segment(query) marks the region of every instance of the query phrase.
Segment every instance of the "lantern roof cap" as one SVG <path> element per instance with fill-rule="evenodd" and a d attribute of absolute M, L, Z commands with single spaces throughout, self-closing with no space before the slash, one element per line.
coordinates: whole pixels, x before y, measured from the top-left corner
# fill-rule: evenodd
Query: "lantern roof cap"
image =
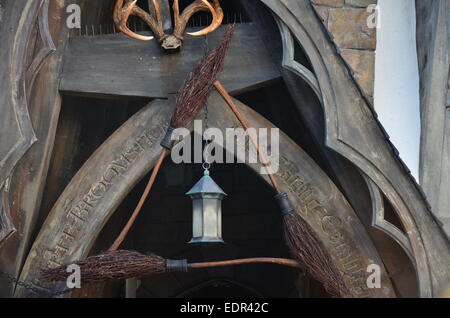
<path fill-rule="evenodd" d="M 209 175 L 209 171 L 205 170 L 204 176 L 193 186 L 191 190 L 186 193 L 188 195 L 192 195 L 204 193 L 215 194 L 221 194 L 225 196 L 227 195 L 215 182 Z"/>

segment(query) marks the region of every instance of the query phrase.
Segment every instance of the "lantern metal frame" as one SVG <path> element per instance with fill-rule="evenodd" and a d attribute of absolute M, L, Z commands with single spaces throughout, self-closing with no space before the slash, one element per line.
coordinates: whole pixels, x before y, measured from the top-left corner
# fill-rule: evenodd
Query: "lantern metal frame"
<path fill-rule="evenodd" d="M 187 194 L 191 197 L 193 204 L 193 219 L 192 223 L 193 233 L 193 237 L 189 243 L 189 244 L 210 243 L 224 243 L 222 236 L 222 201 L 227 195 L 215 182 L 209 175 L 209 170 L 206 169 L 203 176 L 193 187 Z"/>

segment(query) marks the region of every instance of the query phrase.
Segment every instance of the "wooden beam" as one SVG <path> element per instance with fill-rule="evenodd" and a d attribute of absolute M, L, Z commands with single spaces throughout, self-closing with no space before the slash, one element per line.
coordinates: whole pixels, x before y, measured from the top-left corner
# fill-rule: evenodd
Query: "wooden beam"
<path fill-rule="evenodd" d="M 205 37 L 186 37 L 182 52 L 169 54 L 162 52 L 157 42 L 138 41 L 122 35 L 107 35 L 92 37 L 81 37 L 73 38 L 70 43 L 59 89 L 66 94 L 87 95 L 91 94 L 133 96 L 153 98 L 164 98 L 179 91 L 186 76 L 205 53 Z M 262 39 L 252 24 L 242 24 L 237 27 L 236 33 L 226 60 L 225 70 L 220 80 L 234 93 L 238 93 L 258 87 L 281 76 L 279 69 L 269 55 Z M 222 28 L 208 36 L 208 47 L 213 48 L 220 40 L 226 27 Z"/>

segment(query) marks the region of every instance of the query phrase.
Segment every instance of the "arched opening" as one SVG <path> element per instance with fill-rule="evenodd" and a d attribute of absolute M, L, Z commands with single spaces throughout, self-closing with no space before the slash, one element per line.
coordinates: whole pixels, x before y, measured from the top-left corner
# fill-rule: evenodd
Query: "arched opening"
<path fill-rule="evenodd" d="M 190 258 L 196 261 L 206 261 L 257 256 L 272 256 L 287 257 L 288 253 L 282 239 L 281 226 L 281 218 L 278 213 L 264 214 L 264 209 L 277 210 L 270 193 L 265 193 L 250 177 L 244 178 L 247 182 L 235 183 L 236 175 L 245 175 L 245 172 L 233 172 L 234 169 L 224 168 L 225 173 L 220 169 L 212 172 L 217 174 L 217 179 L 230 187 L 223 186 L 226 192 L 231 192 L 226 188 L 233 189 L 233 206 L 227 208 L 237 214 L 227 227 L 242 235 L 241 241 L 230 238 L 231 242 L 224 246 L 203 247 L 185 246 L 189 238 L 191 215 L 185 205 L 188 201 L 184 194 L 195 181 L 193 176 L 201 174 L 192 167 L 188 168 L 174 165 L 170 168 L 164 167 L 161 172 L 159 181 L 152 194 L 156 199 L 149 202 L 145 209 L 158 211 L 146 217 L 142 216 L 124 246 L 129 249 L 160 254 L 167 258 Z M 310 134 L 303 124 L 283 82 L 278 81 L 260 89 L 241 95 L 240 99 L 253 106 L 256 111 L 275 123 L 275 125 L 285 132 L 300 145 L 319 163 L 322 159 Z M 122 204 L 110 222 L 102 231 L 107 235 L 104 243 L 101 234 L 96 244 L 104 247 L 96 247 L 97 251 L 106 249 L 114 238 L 110 236 L 117 232 L 138 199 L 144 184 L 137 186 Z M 283 279 L 270 280 L 266 279 L 268 285 L 258 287 L 266 290 L 265 294 L 274 297 L 292 295 L 290 284 L 295 280 L 287 279 L 283 285 Z M 228 278 L 223 272 L 230 272 L 229 268 L 224 270 L 209 270 L 208 273 L 216 272 L 215 276 L 198 277 L 194 282 L 195 275 L 185 276 L 192 280 L 178 286 L 166 287 L 166 297 L 181 292 L 190 285 L 209 279 Z M 258 270 L 248 267 L 242 275 L 239 268 L 237 275 L 247 279 L 255 274 L 263 276 Z M 250 212 L 248 198 L 260 196 L 265 199 L 257 199 Z M 225 217 L 224 226 L 224 236 L 226 240 L 227 222 Z M 262 284 L 261 280 L 255 279 L 245 283 L 255 283 Z M 255 226 L 259 226 L 258 234 L 251 232 Z M 146 282 L 151 278 L 143 280 L 142 289 L 146 286 Z M 277 290 L 277 281 L 284 286 Z M 264 268 L 266 265 L 259 265 L 254 268 Z M 257 251 L 264 251 L 267 255 L 262 255 Z M 161 286 L 152 282 L 150 286 Z M 175 215 L 174 221 L 168 215 Z M 225 201 L 224 210 L 228 207 Z M 165 287 L 171 285 L 164 282 Z M 155 290 L 149 294 L 156 294 Z M 325 166 L 323 161 L 320 166 Z"/>
<path fill-rule="evenodd" d="M 183 292 L 176 296 L 178 298 L 229 298 L 231 294 L 236 298 L 260 298 L 265 296 L 261 294 L 256 290 L 249 286 L 244 285 L 234 281 L 228 280 L 211 280 L 200 284 L 190 289 Z"/>
<path fill-rule="evenodd" d="M 187 259 L 192 262 L 214 261 L 253 257 L 270 257 L 291 258 L 283 237 L 281 216 L 273 198 L 274 193 L 270 186 L 244 164 L 214 164 L 211 169 L 211 176 L 229 196 L 223 201 L 223 237 L 226 244 L 192 245 L 186 243 L 192 238 L 192 204 L 190 198 L 184 194 L 200 179 L 203 170 L 200 164 L 175 164 L 167 159 L 162 168 L 154 188 L 144 206 L 143 211 L 122 247 L 131 250 L 136 250 L 142 253 L 154 253 L 169 259 Z M 298 270 L 271 264 L 253 264 L 232 267 L 216 268 L 204 270 L 193 270 L 187 273 L 171 273 L 149 276 L 141 280 L 136 296 L 142 298 L 165 297 L 220 297 L 329 297 L 320 284 Z M 127 219 L 138 200 L 148 180 L 148 174 L 130 193 L 103 229 L 90 253 L 95 254 L 107 249 Z M 99 289 L 86 289 L 74 294 L 73 297 L 124 297 L 124 282 L 111 282 Z"/>
<path fill-rule="evenodd" d="M 371 195 L 363 172 L 349 160 L 326 145 L 327 127 L 323 102 L 319 98 L 307 81 L 289 70 L 284 71 L 284 80 L 294 103 L 293 107 L 297 109 L 301 122 L 307 127 L 303 128 L 309 133 L 310 143 L 314 148 L 300 142 L 302 146 L 308 153 L 321 167 L 333 181 L 352 206 L 375 246 L 383 261 L 398 297 L 418 297 L 418 281 L 415 273 L 414 262 L 408 255 L 408 251 L 396 241 L 395 235 L 389 234 L 374 224 L 377 211 L 374 210 L 374 199 Z M 399 230 L 406 239 L 406 231 L 396 211 L 386 196 L 382 194 L 383 218 Z M 311 71 L 314 71 L 307 54 L 299 41 L 294 39 L 295 54 L 294 59 Z"/>
<path fill-rule="evenodd" d="M 213 172 L 217 182 L 228 192 L 227 185 L 232 184 L 232 198 L 224 202 L 224 237 L 228 245 L 208 248 L 198 248 L 185 245 L 190 238 L 190 201 L 184 194 L 202 174 L 198 166 L 171 166 L 167 162 L 158 179 L 158 183 L 137 225 L 130 234 L 123 248 L 134 249 L 144 252 L 153 252 L 169 258 L 193 258 L 197 261 L 254 256 L 270 256 L 289 257 L 282 239 L 280 218 L 271 199 L 272 195 L 271 190 L 244 166 L 228 167 L 217 166 Z M 166 275 L 151 277 L 144 280 L 140 290 L 142 297 L 175 296 L 187 293 L 198 285 L 213 280 L 219 293 L 226 293 L 221 282 L 235 281 L 239 285 L 248 286 L 258 294 L 275 297 L 303 296 L 327 296 L 317 283 L 297 276 L 289 270 L 267 265 L 251 266 L 233 269 L 218 269 L 195 273 L 189 278 L 176 275 Z M 293 106 L 283 82 L 279 81 L 255 91 L 249 92 L 237 97 L 274 123 L 285 132 L 312 157 L 339 187 L 339 183 L 329 167 L 329 162 L 320 155 L 317 149 L 324 146 L 323 141 L 318 146 L 309 129 L 303 125 L 303 120 Z M 146 182 L 147 176 L 126 198 L 103 229 L 90 253 L 96 253 L 108 248 L 132 210 Z M 124 285 L 112 283 L 105 287 L 80 292 L 73 296 L 81 296 L 85 293 L 90 296 L 123 296 Z M 324 134 L 324 120 L 320 113 L 312 113 L 317 119 L 316 124 L 321 128 L 320 133 Z M 238 288 L 233 283 L 229 292 L 239 293 Z M 204 293 L 211 285 L 200 289 L 199 294 Z M 305 90 L 307 95 L 315 96 L 313 92 Z M 227 222 L 227 211 L 231 211 L 231 215 Z M 261 98 L 262 91 L 267 98 Z M 267 277 L 267 271 L 274 275 Z M 350 198 L 347 191 L 342 191 Z M 276 277 L 276 282 L 270 279 Z"/>

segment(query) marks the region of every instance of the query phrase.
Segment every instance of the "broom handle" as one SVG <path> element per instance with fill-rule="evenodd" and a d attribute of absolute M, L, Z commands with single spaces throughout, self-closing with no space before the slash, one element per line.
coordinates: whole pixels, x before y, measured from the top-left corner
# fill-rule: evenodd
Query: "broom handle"
<path fill-rule="evenodd" d="M 234 102 L 232 98 L 227 91 L 223 86 L 220 81 L 216 81 L 214 84 L 215 87 L 225 101 L 233 112 L 243 127 L 244 129 L 248 130 L 250 126 L 244 116 L 240 112 Z M 258 143 L 250 133 L 249 138 L 255 147 L 260 157 L 262 164 L 265 168 L 267 172 L 273 186 L 279 194 L 280 190 L 278 184 L 269 168 L 269 164 L 267 158 L 260 148 Z"/>
<path fill-rule="evenodd" d="M 269 263 L 282 265 L 296 268 L 300 269 L 302 268 L 299 263 L 295 261 L 290 259 L 276 258 L 247 258 L 245 259 L 241 259 L 225 261 L 210 262 L 194 263 L 188 264 L 188 268 L 195 269 L 207 268 L 214 267 L 219 267 L 239 265 L 245 264 L 258 263 Z"/>
<path fill-rule="evenodd" d="M 123 229 L 109 250 L 110 251 L 116 251 L 120 247 L 140 213 L 147 197 L 151 190 L 155 181 L 156 177 L 169 150 L 164 149 L 161 154 L 153 170 L 152 174 L 144 192 L 141 197 L 141 198 L 132 215 Z M 213 84 L 217 90 L 224 99 L 237 118 L 245 129 L 248 130 L 250 126 L 245 118 L 238 110 L 231 97 L 223 86 L 218 80 Z M 277 192 L 280 192 L 278 185 L 274 177 L 269 168 L 268 160 L 265 155 L 261 150 L 256 140 L 249 133 L 249 138 L 255 147 L 266 170 L 273 186 Z"/>
<path fill-rule="evenodd" d="M 143 194 L 142 195 L 139 202 L 130 218 L 125 226 L 115 241 L 109 249 L 109 251 L 116 251 L 120 246 L 123 242 L 141 211 L 144 203 L 146 200 L 154 184 L 157 175 L 165 158 L 169 151 L 170 150 L 164 149 L 161 153 L 159 158 L 154 168 L 151 176 Z"/>

